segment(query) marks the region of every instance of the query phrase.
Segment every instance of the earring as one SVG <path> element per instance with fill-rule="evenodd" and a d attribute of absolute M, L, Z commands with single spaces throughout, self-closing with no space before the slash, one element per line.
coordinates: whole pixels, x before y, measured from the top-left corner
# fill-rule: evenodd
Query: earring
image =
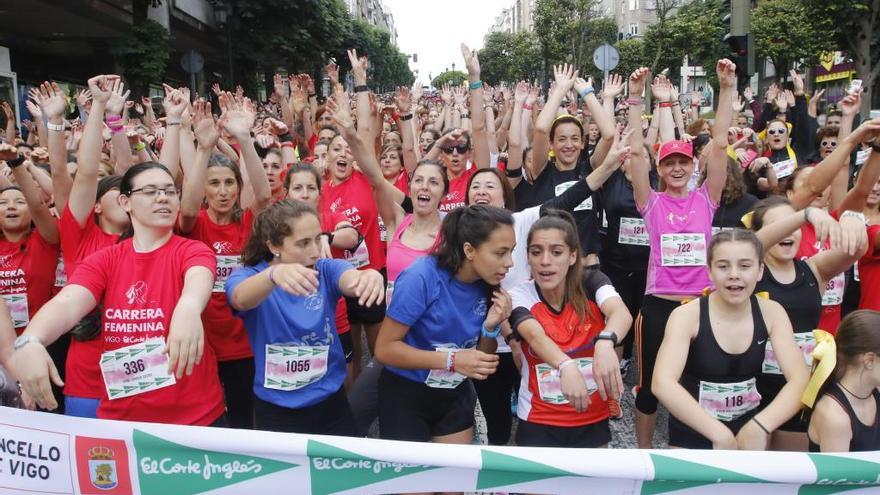
<path fill-rule="evenodd" d="M 280 253 L 278 252 L 273 252 L 273 256 L 276 258 L 279 258 L 280 257 Z"/>

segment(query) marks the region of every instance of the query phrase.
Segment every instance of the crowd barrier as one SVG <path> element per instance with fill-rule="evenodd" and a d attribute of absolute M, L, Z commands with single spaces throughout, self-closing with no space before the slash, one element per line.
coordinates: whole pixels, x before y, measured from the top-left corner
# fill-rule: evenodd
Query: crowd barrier
<path fill-rule="evenodd" d="M 0 407 L 0 494 L 168 495 L 221 494 L 367 494 L 436 491 L 569 494 L 791 494 L 804 495 L 880 493 L 880 452 L 841 454 L 782 453 L 673 450 L 565 449 L 442 445 L 348 438 L 84 419 Z"/>

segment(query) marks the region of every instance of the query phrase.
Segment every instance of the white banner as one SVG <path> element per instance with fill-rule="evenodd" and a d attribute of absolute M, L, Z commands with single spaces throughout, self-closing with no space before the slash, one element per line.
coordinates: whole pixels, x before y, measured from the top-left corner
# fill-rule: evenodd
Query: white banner
<path fill-rule="evenodd" d="M 0 494 L 166 495 L 223 494 L 369 494 L 434 491 L 505 492 L 552 494 L 738 494 L 749 493 L 806 495 L 879 493 L 880 487 L 880 452 L 840 454 L 696 451 L 684 450 L 563 449 L 469 446 L 398 442 L 358 438 L 319 436 L 83 419 L 0 407 Z"/>

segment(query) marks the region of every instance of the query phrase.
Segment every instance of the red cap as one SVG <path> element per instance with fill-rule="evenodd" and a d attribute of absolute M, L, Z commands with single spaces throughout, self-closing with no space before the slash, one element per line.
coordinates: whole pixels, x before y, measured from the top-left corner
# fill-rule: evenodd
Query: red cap
<path fill-rule="evenodd" d="M 658 162 L 671 155 L 677 154 L 685 156 L 690 159 L 693 159 L 693 145 L 689 142 L 677 140 L 673 140 L 662 144 L 659 151 Z"/>

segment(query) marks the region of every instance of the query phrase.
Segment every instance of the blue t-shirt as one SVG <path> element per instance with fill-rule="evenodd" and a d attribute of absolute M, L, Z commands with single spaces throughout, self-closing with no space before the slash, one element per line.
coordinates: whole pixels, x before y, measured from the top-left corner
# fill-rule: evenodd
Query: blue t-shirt
<path fill-rule="evenodd" d="M 475 348 L 488 310 L 490 286 L 481 280 L 474 283 L 464 283 L 455 278 L 454 274 L 438 266 L 434 256 L 426 256 L 418 259 L 401 273 L 396 280 L 394 294 L 386 313 L 387 317 L 410 327 L 404 339 L 407 344 L 421 350 L 452 349 Z M 418 382 L 425 382 L 430 370 L 401 369 L 386 365 L 388 370 L 402 377 Z"/>
<path fill-rule="evenodd" d="M 322 401 L 339 390 L 345 379 L 347 371 L 344 354 L 338 338 L 335 322 L 336 306 L 341 294 L 338 281 L 345 271 L 353 269 L 351 264 L 343 260 L 329 259 L 319 259 L 316 265 L 319 284 L 318 291 L 306 297 L 292 295 L 279 288 L 274 289 L 257 307 L 243 312 L 233 311 L 235 315 L 243 319 L 254 354 L 255 365 L 254 394 L 264 401 L 287 408 L 299 408 L 313 405 Z M 317 381 L 296 390 L 289 391 L 273 389 L 264 387 L 267 345 L 329 346 L 326 374 Z M 227 299 L 231 301 L 233 292 L 242 281 L 268 268 L 268 262 L 262 262 L 258 265 L 239 268 L 231 274 L 226 284 Z"/>

